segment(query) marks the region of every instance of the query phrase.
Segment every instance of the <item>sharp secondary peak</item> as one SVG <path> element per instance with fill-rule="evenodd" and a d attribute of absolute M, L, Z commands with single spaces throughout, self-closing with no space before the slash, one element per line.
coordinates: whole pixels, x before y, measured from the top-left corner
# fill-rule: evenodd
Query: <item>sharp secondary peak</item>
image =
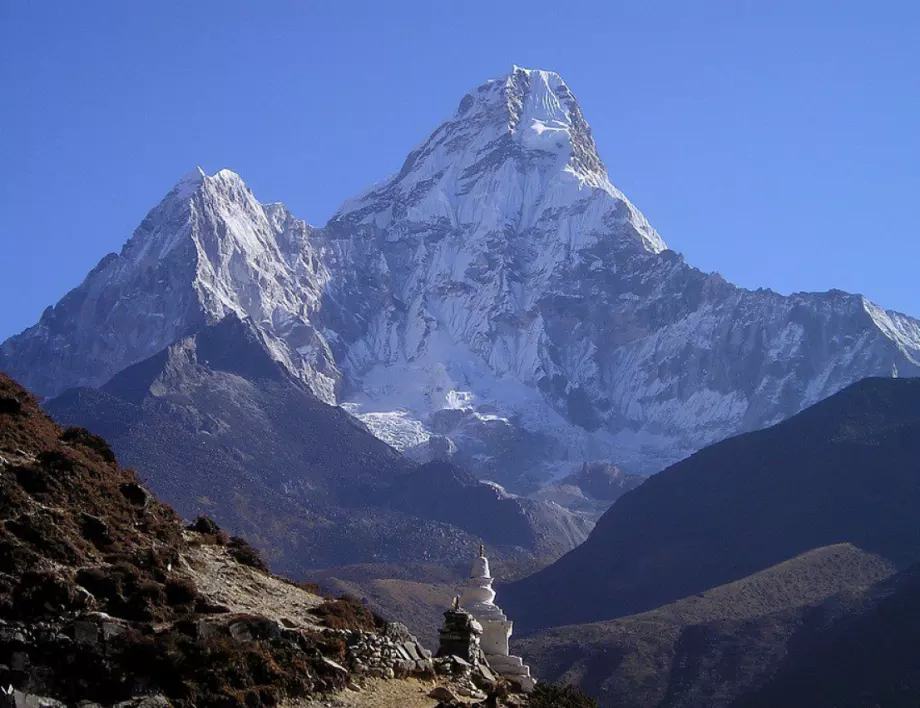
<path fill-rule="evenodd" d="M 234 171 L 227 169 L 222 169 L 216 172 L 212 175 L 208 175 L 200 166 L 196 166 L 195 168 L 186 174 L 178 181 L 170 192 L 170 196 L 182 198 L 187 198 L 193 194 L 204 184 L 208 182 L 217 183 L 236 183 L 243 184 L 242 178 Z"/>
<path fill-rule="evenodd" d="M 183 177 L 180 181 L 180 183 L 189 182 L 200 182 L 203 178 L 207 176 L 203 169 L 199 166 L 197 166 L 185 175 Z"/>
<path fill-rule="evenodd" d="M 186 198 L 195 192 L 207 177 L 207 175 L 200 166 L 196 166 L 195 168 L 187 173 L 178 181 L 169 194 L 179 198 Z"/>

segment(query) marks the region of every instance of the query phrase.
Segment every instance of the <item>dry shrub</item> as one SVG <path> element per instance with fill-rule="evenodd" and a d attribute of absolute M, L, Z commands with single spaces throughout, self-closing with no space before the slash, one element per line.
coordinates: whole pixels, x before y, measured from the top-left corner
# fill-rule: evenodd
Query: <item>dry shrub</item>
<path fill-rule="evenodd" d="M 376 615 L 367 607 L 356 599 L 344 595 L 338 599 L 326 602 L 311 611 L 321 619 L 324 625 L 332 629 L 359 630 L 374 632 L 382 629 L 387 625 L 385 621 Z"/>
<path fill-rule="evenodd" d="M 190 579 L 182 577 L 174 577 L 168 579 L 165 584 L 166 599 L 168 604 L 172 606 L 177 606 L 188 605 L 194 603 L 198 600 L 199 596 L 196 586 Z"/>
<path fill-rule="evenodd" d="M 4 414 L 12 416 L 17 416 L 22 414 L 23 410 L 22 403 L 18 397 L 12 395 L 0 394 L 0 414 Z"/>
<path fill-rule="evenodd" d="M 204 639 L 191 637 L 178 631 L 148 636 L 135 633 L 129 637 L 119 661 L 125 676 L 146 675 L 177 705 L 210 705 L 245 706 L 277 705 L 285 698 L 294 698 L 318 691 L 342 688 L 345 678 L 330 671 L 320 659 L 315 646 L 302 646 L 265 640 L 242 642 L 223 636 L 212 636 Z M 310 639 L 304 636 L 303 643 L 310 643 Z"/>
<path fill-rule="evenodd" d="M 238 536 L 234 536 L 229 539 L 228 547 L 230 555 L 241 564 L 251 567 L 264 572 L 269 572 L 269 567 L 258 550 L 253 547 L 244 539 Z"/>
<path fill-rule="evenodd" d="M 322 595 L 321 589 L 319 585 L 313 582 L 305 581 L 298 581 L 294 583 L 294 584 L 301 589 L 312 594 L 317 595 Z"/>
<path fill-rule="evenodd" d="M 547 683 L 539 683 L 531 695 L 529 704 L 530 708 L 599 708 L 595 700 L 580 690 L 572 686 L 563 686 Z"/>
<path fill-rule="evenodd" d="M 194 522 L 187 526 L 187 530 L 195 532 L 200 536 L 198 542 L 205 545 L 213 545 L 226 546 L 229 542 L 229 535 L 223 530 L 219 526 L 215 521 L 204 515 L 199 515 Z"/>
<path fill-rule="evenodd" d="M 108 464 L 115 464 L 116 458 L 114 453 L 106 441 L 102 438 L 89 432 L 89 431 L 82 427 L 71 426 L 64 430 L 60 437 L 60 440 L 70 445 L 79 445 L 96 453 Z"/>

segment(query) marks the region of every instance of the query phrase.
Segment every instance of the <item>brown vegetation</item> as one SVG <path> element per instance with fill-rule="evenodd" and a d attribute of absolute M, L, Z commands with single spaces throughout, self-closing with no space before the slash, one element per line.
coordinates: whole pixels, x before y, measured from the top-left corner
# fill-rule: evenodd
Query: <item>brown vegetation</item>
<path fill-rule="evenodd" d="M 312 610 L 321 620 L 325 626 L 334 629 L 377 631 L 383 629 L 386 625 L 386 621 L 379 617 L 360 601 L 354 598 L 345 595 L 333 601 L 327 602 Z"/>
<path fill-rule="evenodd" d="M 228 547 L 231 556 L 240 563 L 264 572 L 269 572 L 268 566 L 258 550 L 253 547 L 244 539 L 238 536 L 234 536 L 229 539 Z"/>
<path fill-rule="evenodd" d="M 284 698 L 341 687 L 344 677 L 324 663 L 323 655 L 342 656 L 343 642 L 307 632 L 281 630 L 276 622 L 255 616 L 227 614 L 227 608 L 212 605 L 182 568 L 181 558 L 190 549 L 175 511 L 155 500 L 130 470 L 119 467 L 107 442 L 81 428 L 59 429 L 39 408 L 35 398 L 0 374 L 0 682 L 52 695 L 72 703 L 86 700 L 113 703 L 143 692 L 161 692 L 177 705 L 275 705 Z M 230 539 L 211 520 L 200 518 L 190 527 L 192 544 L 222 544 L 237 561 L 266 572 L 265 560 L 241 538 Z M 377 619 L 365 608 L 340 599 L 325 613 L 330 625 L 377 628 Z M 27 670 L 16 669 L 15 656 L 27 655 Z"/>

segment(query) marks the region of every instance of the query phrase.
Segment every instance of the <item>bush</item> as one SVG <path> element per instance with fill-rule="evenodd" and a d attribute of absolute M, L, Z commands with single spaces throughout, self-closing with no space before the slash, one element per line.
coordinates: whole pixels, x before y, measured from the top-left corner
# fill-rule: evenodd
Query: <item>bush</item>
<path fill-rule="evenodd" d="M 334 629 L 377 631 L 385 627 L 386 622 L 376 615 L 357 599 L 343 596 L 336 600 L 328 601 L 312 610 L 323 622 L 325 626 Z"/>
<path fill-rule="evenodd" d="M 530 697 L 530 708 L 599 708 L 595 700 L 580 690 L 572 686 L 559 686 L 555 684 L 539 683 Z"/>
<path fill-rule="evenodd" d="M 217 523 L 208 517 L 201 515 L 194 522 L 186 527 L 187 530 L 192 531 L 200 535 L 197 539 L 190 541 L 191 545 L 210 545 L 227 546 L 229 542 L 229 536 L 225 530 L 221 530 Z"/>
<path fill-rule="evenodd" d="M 221 532 L 219 525 L 212 519 L 203 515 L 199 515 L 194 522 L 187 526 L 188 530 L 203 534 L 217 534 Z"/>
<path fill-rule="evenodd" d="M 198 593 L 195 585 L 189 578 L 169 578 L 165 584 L 166 597 L 169 605 L 173 606 L 190 604 L 194 602 L 198 599 Z"/>
<path fill-rule="evenodd" d="M 80 445 L 93 451 L 100 455 L 106 463 L 113 464 L 117 461 L 114 453 L 106 441 L 101 437 L 91 433 L 83 427 L 71 426 L 64 430 L 60 437 L 63 442 L 73 445 Z"/>
<path fill-rule="evenodd" d="M 18 619 L 73 611 L 83 608 L 87 599 L 77 591 L 74 585 L 68 578 L 60 576 L 50 571 L 31 571 L 23 574 L 18 584 L 13 588 L 12 609 Z"/>
<path fill-rule="evenodd" d="M 71 452 L 63 450 L 47 450 L 42 452 L 37 456 L 37 460 L 40 465 L 54 471 L 63 472 L 73 472 L 76 468 L 77 461 Z"/>
<path fill-rule="evenodd" d="M 242 537 L 235 536 L 230 538 L 228 548 L 231 556 L 240 563 L 264 572 L 269 572 L 268 566 L 258 550 L 253 547 Z"/>
<path fill-rule="evenodd" d="M 14 415 L 18 415 L 22 413 L 22 403 L 17 397 L 3 394 L 0 397 L 0 414 Z"/>
<path fill-rule="evenodd" d="M 140 507 L 146 507 L 151 500 L 151 495 L 144 488 L 144 487 L 136 482 L 122 483 L 119 487 L 121 493 L 132 505 Z"/>
<path fill-rule="evenodd" d="M 322 595 L 321 589 L 319 585 L 313 582 L 305 581 L 298 581 L 294 583 L 294 584 L 301 589 L 312 594 L 317 595 Z"/>

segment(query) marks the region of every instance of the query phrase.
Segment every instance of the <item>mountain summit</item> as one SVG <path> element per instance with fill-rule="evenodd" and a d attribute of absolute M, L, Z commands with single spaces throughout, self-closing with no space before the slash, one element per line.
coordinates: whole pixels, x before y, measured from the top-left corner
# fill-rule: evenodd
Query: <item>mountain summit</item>
<path fill-rule="evenodd" d="M 520 233 L 533 229 L 542 218 L 551 218 L 559 227 L 558 237 L 568 246 L 576 248 L 610 230 L 611 222 L 630 221 L 636 230 L 627 235 L 644 249 L 658 253 L 667 247 L 643 217 L 611 183 L 596 148 L 591 132 L 574 96 L 558 74 L 516 67 L 502 79 L 488 81 L 462 99 L 454 116 L 436 129 L 420 146 L 411 152 L 397 174 L 341 208 L 329 226 L 364 224 L 383 230 L 403 219 L 418 222 L 442 221 L 441 228 L 472 226 L 473 235 L 512 231 Z M 576 204 L 583 213 L 573 222 Z"/>
<path fill-rule="evenodd" d="M 0 366 L 46 397 L 76 385 L 100 386 L 114 374 L 231 313 L 257 327 L 272 355 L 325 402 L 344 406 L 382 439 L 417 459 L 451 459 L 518 491 L 528 491 L 552 476 L 563 477 L 590 460 L 614 461 L 627 472 L 652 473 L 718 439 L 778 422 L 866 375 L 920 374 L 920 322 L 843 292 L 781 294 L 744 290 L 686 264 L 611 183 L 575 97 L 558 74 L 517 68 L 462 97 L 456 112 L 411 153 L 397 173 L 343 206 L 325 227 L 315 229 L 291 215 L 282 204 L 260 204 L 238 176 L 224 169 L 210 177 L 197 170 L 181 181 L 145 219 L 120 254 L 108 256 L 32 328 L 0 345 Z"/>
<path fill-rule="evenodd" d="M 333 401 L 338 375 L 322 339 L 311 324 L 311 313 L 316 309 L 326 276 L 318 266 L 308 240 L 313 228 L 289 215 L 282 205 L 261 205 L 236 173 L 225 169 L 209 177 L 198 167 L 183 178 L 146 217 L 119 253 L 106 255 L 80 285 L 44 313 L 37 324 L 0 346 L 0 363 L 42 395 L 53 396 L 72 386 L 100 386 L 121 370 L 160 351 L 181 338 L 231 314 L 251 319 L 264 329 L 275 357 L 306 382 L 325 400 Z"/>

